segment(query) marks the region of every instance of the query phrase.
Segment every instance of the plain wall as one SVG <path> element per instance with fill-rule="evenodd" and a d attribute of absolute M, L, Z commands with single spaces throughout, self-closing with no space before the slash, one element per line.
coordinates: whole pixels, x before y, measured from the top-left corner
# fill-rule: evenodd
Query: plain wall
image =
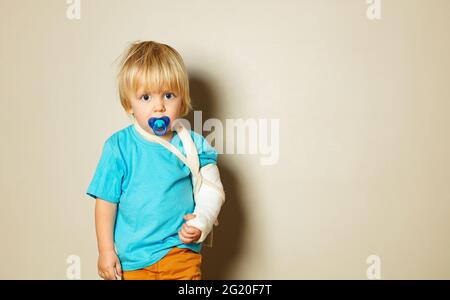
<path fill-rule="evenodd" d="M 279 118 L 279 161 L 271 166 L 260 165 L 261 154 L 220 154 L 219 163 L 227 198 L 214 233 L 214 248 L 203 248 L 204 279 L 365 279 L 370 254 L 380 257 L 382 279 L 450 279 L 450 144 L 449 139 L 450 113 L 450 2 L 446 0 L 410 0 L 382 1 L 381 20 L 368 20 L 366 13 L 369 5 L 364 0 L 256 1 L 177 1 L 111 0 L 81 1 L 81 19 L 72 21 L 65 16 L 68 5 L 65 0 L 0 0 L 1 166 L 1 253 L 0 279 L 66 279 L 69 254 L 80 257 L 82 279 L 97 279 L 97 251 L 94 222 L 94 200 L 85 194 L 107 137 L 131 123 L 119 103 L 115 79 L 118 57 L 131 41 L 153 40 L 171 45 L 182 55 L 189 71 L 194 109 L 203 111 L 203 118 L 258 120 Z"/>

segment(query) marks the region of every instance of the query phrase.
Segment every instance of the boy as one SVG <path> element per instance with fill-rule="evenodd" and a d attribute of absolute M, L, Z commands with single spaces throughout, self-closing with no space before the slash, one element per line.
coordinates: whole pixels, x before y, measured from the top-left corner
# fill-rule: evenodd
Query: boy
<path fill-rule="evenodd" d="M 172 127 L 175 120 L 188 114 L 191 108 L 187 73 L 183 60 L 176 50 L 167 45 L 149 41 L 133 44 L 125 53 L 118 76 L 119 92 L 121 103 L 126 112 L 134 118 L 135 123 L 111 135 L 104 144 L 101 157 L 86 194 L 96 199 L 95 218 L 99 254 L 98 263 L 99 276 L 105 279 L 176 279 L 201 279 L 201 248 L 206 236 L 213 228 L 207 221 L 204 225 L 200 220 L 215 220 L 225 197 L 215 204 L 215 208 L 197 216 L 193 212 L 200 206 L 194 202 L 193 189 L 190 169 L 175 155 L 160 143 L 149 141 L 142 133 L 155 135 L 169 143 L 185 154 L 182 142 Z M 189 131 L 198 153 L 200 168 L 212 164 L 216 168 L 217 152 L 202 136 L 192 131 Z"/>

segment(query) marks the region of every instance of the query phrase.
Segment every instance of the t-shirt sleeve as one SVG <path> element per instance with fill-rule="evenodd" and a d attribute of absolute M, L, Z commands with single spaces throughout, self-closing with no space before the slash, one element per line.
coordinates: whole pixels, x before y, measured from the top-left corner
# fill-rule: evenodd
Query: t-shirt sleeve
<path fill-rule="evenodd" d="M 86 194 L 94 198 L 100 198 L 113 203 L 118 203 L 122 192 L 122 182 L 124 175 L 125 167 L 124 163 L 117 150 L 111 138 L 104 143 L 101 156 L 92 179 L 88 187 Z"/>
<path fill-rule="evenodd" d="M 194 132 L 193 133 L 193 139 L 196 145 L 200 163 L 200 168 L 212 163 L 217 164 L 218 154 L 215 148 L 211 146 L 209 142 L 201 135 Z"/>

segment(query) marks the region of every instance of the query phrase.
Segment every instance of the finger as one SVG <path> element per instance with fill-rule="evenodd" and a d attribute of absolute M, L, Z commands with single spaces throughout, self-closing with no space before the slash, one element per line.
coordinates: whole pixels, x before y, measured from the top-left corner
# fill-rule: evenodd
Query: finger
<path fill-rule="evenodd" d="M 189 244 L 193 242 L 193 239 L 184 239 L 183 237 L 182 241 L 183 243 L 188 244 Z"/>
<path fill-rule="evenodd" d="M 191 230 L 185 227 L 183 227 L 181 231 L 183 236 L 189 238 L 191 238 L 195 236 L 198 232 L 194 231 L 195 232 L 191 232 Z"/>
<path fill-rule="evenodd" d="M 182 236 L 180 232 L 179 233 L 179 237 L 182 242 L 186 244 L 191 243 L 193 239 L 186 238 Z"/>
<path fill-rule="evenodd" d="M 193 214 L 188 214 L 184 216 L 185 221 L 186 220 L 189 220 L 195 218 L 195 215 Z"/>
<path fill-rule="evenodd" d="M 116 279 L 115 272 L 113 267 L 110 267 L 106 273 L 105 271 L 106 278 L 104 279 L 110 280 L 114 280 Z"/>
<path fill-rule="evenodd" d="M 183 227 L 187 233 L 191 234 L 195 234 L 199 232 L 200 230 L 192 226 L 191 226 L 184 224 L 183 223 Z"/>
<path fill-rule="evenodd" d="M 107 279 L 107 269 L 103 268 L 101 269 L 99 269 L 98 274 L 102 279 Z"/>
<path fill-rule="evenodd" d="M 187 239 L 191 239 L 196 238 L 194 237 L 197 235 L 193 234 L 184 233 L 183 232 L 181 233 L 183 238 Z"/>
<path fill-rule="evenodd" d="M 194 237 L 188 236 L 184 233 L 182 232 L 179 233 L 180 238 L 182 241 L 186 241 L 191 239 Z"/>
<path fill-rule="evenodd" d="M 191 237 L 196 234 L 193 234 L 195 233 L 189 232 L 187 228 L 183 227 L 181 230 L 183 235 L 186 237 Z"/>
<path fill-rule="evenodd" d="M 122 270 L 121 265 L 119 261 L 116 261 L 115 268 L 116 273 L 118 276 L 122 276 Z"/>
<path fill-rule="evenodd" d="M 104 280 L 108 280 L 108 276 L 107 273 L 104 272 L 100 274 L 100 277 Z"/>
<path fill-rule="evenodd" d="M 189 220 L 194 218 L 197 216 L 194 214 L 188 214 L 184 216 L 185 221 L 186 220 Z"/>

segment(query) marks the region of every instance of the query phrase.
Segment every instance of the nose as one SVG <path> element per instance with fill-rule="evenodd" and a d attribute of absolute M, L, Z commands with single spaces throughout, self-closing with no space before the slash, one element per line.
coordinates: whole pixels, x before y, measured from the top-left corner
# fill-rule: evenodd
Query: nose
<path fill-rule="evenodd" d="M 165 109 L 164 102 L 159 96 L 158 99 L 155 101 L 154 112 L 165 112 Z"/>

